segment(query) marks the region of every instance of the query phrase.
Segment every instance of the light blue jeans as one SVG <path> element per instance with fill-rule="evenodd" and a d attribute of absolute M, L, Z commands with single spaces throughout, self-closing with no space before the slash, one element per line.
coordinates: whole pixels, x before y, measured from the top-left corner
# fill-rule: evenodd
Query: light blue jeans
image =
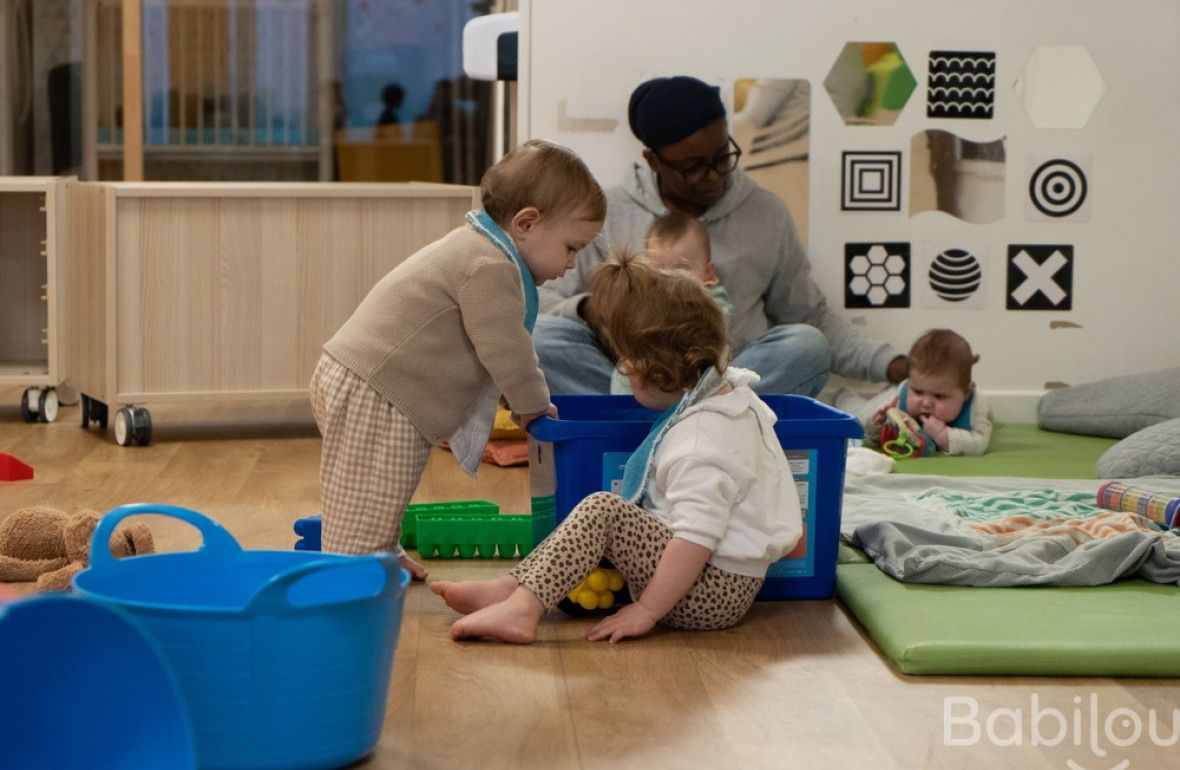
<path fill-rule="evenodd" d="M 827 380 L 831 369 L 831 349 L 826 337 L 815 327 L 806 324 L 776 325 L 745 347 L 733 360 L 732 365 L 756 371 L 762 378 L 754 387 L 757 392 L 769 394 L 795 393 L 814 397 L 821 391 Z M 543 314 L 538 317 L 534 332 L 534 341 L 542 369 L 553 394 L 609 394 L 613 364 L 588 326 L 566 318 Z"/>

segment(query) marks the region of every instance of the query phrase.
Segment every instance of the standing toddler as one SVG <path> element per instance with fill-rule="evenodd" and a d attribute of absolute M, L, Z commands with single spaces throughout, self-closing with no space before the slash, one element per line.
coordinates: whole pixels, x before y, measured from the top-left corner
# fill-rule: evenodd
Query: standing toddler
<path fill-rule="evenodd" d="M 466 223 L 418 251 L 381 279 L 325 347 L 310 385 L 313 412 L 323 440 L 320 472 L 324 551 L 352 554 L 397 550 L 405 567 L 420 580 L 426 571 L 400 549 L 401 521 L 434 445 L 449 441 L 461 465 L 474 476 L 501 396 L 521 425 L 553 410 L 531 337 L 538 306 L 537 284 L 562 276 L 601 228 L 605 215 L 604 193 L 583 162 L 569 149 L 536 139 L 513 150 L 487 171 L 481 182 L 482 209 L 467 213 Z"/>

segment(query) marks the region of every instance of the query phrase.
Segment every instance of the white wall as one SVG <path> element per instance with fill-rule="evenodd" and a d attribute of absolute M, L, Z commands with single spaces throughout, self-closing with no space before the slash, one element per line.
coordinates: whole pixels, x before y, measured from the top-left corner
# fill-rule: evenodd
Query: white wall
<path fill-rule="evenodd" d="M 691 74 L 719 85 L 729 101 L 734 79 L 754 77 L 805 77 L 812 82 L 809 245 L 816 279 L 832 304 L 878 337 L 904 348 L 924 329 L 945 324 L 963 333 L 982 356 L 975 377 L 983 389 L 999 398 L 1001 413 L 1029 415 L 1046 382 L 1080 383 L 1111 376 L 1180 365 L 1175 299 L 1180 290 L 1180 253 L 1176 236 L 1180 199 L 1180 45 L 1180 3 L 1170 0 L 1119 3 L 1108 0 L 885 0 L 732 0 L 707 3 L 678 0 L 525 0 L 521 3 L 520 138 L 547 137 L 577 149 L 605 185 L 617 182 L 641 150 L 626 125 L 626 103 L 633 86 L 654 75 Z M 860 241 L 910 241 L 914 249 L 914 284 L 919 281 L 919 243 L 987 245 L 981 257 L 990 270 L 986 308 L 930 310 L 915 296 L 909 309 L 844 310 L 843 243 Z M 1006 138 L 1005 214 L 995 224 L 971 224 L 937 211 L 908 215 L 909 152 L 912 135 L 935 127 L 976 142 Z M 843 125 L 821 82 L 845 42 L 896 41 L 919 84 L 893 127 Z M 1105 93 L 1085 128 L 1078 130 L 1034 128 L 1012 87 L 1037 45 L 1085 46 L 1105 80 Z M 925 92 L 928 52 L 940 49 L 996 52 L 997 88 L 993 120 L 927 120 Z M 1063 243 L 1075 246 L 1073 306 L 1069 311 L 1006 311 L 1006 245 L 1013 243 Z M 1029 157 L 1090 158 L 1089 221 L 1029 221 L 1026 216 Z M 842 150 L 902 150 L 905 172 L 901 212 L 840 212 L 840 160 Z"/>

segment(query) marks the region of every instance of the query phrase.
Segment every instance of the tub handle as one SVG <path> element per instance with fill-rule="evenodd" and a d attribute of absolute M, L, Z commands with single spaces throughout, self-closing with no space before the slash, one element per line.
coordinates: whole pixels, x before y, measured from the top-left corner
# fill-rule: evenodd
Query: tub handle
<path fill-rule="evenodd" d="M 246 612 L 273 613 L 330 602 L 370 599 L 381 595 L 392 587 L 401 587 L 408 583 L 409 573 L 401 569 L 397 555 L 391 552 L 383 552 L 375 554 L 354 556 L 332 555 L 297 566 L 268 580 L 246 604 Z M 290 591 L 300 581 L 313 575 L 333 570 L 375 569 L 382 570 L 381 582 L 352 595 L 335 597 L 319 602 L 297 603 L 291 602 Z"/>
<path fill-rule="evenodd" d="M 562 429 L 562 422 L 558 419 L 552 418 L 546 415 L 537 418 L 531 422 L 526 430 L 527 435 L 535 440 L 550 442 L 562 436 L 556 435 Z"/>
<path fill-rule="evenodd" d="M 203 541 L 198 551 L 208 552 L 211 557 L 232 557 L 242 552 L 241 547 L 231 533 L 211 518 L 190 509 L 172 505 L 148 503 L 137 503 L 120 506 L 109 511 L 100 520 L 92 537 L 90 560 L 90 569 L 94 571 L 114 569 L 117 561 L 110 552 L 109 541 L 116 527 L 122 520 L 130 516 L 142 514 L 156 514 L 179 519 L 188 523 L 200 531 Z"/>

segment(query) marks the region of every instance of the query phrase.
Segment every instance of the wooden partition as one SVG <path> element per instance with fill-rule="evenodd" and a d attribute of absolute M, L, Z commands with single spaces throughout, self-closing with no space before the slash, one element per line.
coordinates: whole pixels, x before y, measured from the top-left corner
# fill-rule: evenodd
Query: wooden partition
<path fill-rule="evenodd" d="M 106 405 L 162 401 L 291 397 L 304 394 L 324 342 L 338 329 L 377 280 L 412 253 L 461 223 L 464 213 L 479 204 L 477 188 L 436 184 L 74 183 L 69 186 L 70 228 L 76 266 L 67 282 L 69 334 L 78 340 L 74 358 L 77 384 L 83 395 L 83 422 L 106 423 Z M 116 439 L 122 444 L 150 441 L 150 417 L 137 405 L 116 414 Z M 147 419 L 147 437 L 134 427 Z"/>

